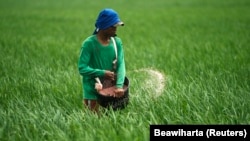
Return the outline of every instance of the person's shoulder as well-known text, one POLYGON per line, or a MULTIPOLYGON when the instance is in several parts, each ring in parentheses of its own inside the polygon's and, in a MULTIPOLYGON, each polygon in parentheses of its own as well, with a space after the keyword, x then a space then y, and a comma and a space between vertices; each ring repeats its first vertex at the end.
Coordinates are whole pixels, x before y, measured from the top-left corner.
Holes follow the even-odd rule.
POLYGON ((115 38, 116 42, 122 42, 121 38, 117 36, 113 37, 115 38))
POLYGON ((93 42, 94 40, 95 42, 95 35, 90 35, 92 36, 89 36, 86 38, 85 39, 82 44, 82 45, 87 44, 89 44, 93 42))
POLYGON ((91 35, 87 37, 84 41, 85 42, 89 42, 95 40, 95 35, 91 35))

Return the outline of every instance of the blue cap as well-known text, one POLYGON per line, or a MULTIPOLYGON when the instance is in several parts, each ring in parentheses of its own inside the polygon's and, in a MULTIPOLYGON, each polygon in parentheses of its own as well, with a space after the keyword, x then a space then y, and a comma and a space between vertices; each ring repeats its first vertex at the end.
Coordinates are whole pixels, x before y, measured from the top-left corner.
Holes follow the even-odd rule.
POLYGON ((119 26, 119 25, 123 26, 124 24, 120 19, 117 13, 117 12, 112 9, 107 8, 105 9, 104 9, 100 12, 95 24, 96 29, 95 30, 93 34, 96 34, 99 30, 103 30, 108 28, 112 26, 119 26))

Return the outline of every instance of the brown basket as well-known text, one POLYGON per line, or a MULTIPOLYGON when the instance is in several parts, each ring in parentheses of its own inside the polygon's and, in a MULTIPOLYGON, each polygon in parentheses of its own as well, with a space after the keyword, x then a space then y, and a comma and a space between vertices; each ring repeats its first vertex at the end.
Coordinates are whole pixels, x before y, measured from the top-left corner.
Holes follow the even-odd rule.
POLYGON ((114 94, 115 86, 114 81, 108 81, 102 82, 103 84, 103 88, 98 94, 98 103, 103 107, 107 108, 111 108, 115 110, 117 109, 121 109, 125 108, 128 104, 129 100, 129 79, 126 77, 125 77, 123 89, 124 89, 124 95, 121 97, 117 97, 109 96, 114 94))

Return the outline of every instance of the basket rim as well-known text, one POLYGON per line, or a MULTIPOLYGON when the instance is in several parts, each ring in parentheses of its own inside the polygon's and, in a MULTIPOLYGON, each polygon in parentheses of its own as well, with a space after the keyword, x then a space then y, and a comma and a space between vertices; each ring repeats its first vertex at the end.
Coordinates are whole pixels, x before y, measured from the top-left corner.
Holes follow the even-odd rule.
MULTIPOLYGON (((130 85, 129 79, 125 76, 123 88, 124 90, 124 95, 128 93, 129 91, 129 83, 130 85), (124 87, 125 87, 125 88, 124 89, 124 87)), ((113 96, 105 95, 104 95, 99 92, 98 91, 98 95, 102 96, 103 97, 111 97, 113 96)), ((115 86, 111 86, 106 88, 105 89, 108 89, 112 87, 116 87, 115 86)), ((103 89, 103 90, 104 90, 104 89, 103 89)))

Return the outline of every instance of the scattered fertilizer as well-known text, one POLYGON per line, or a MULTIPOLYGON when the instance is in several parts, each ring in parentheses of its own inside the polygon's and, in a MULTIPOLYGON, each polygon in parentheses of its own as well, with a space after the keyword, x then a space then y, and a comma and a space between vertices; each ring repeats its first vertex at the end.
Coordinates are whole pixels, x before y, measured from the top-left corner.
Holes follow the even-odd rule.
POLYGON ((144 85, 148 87, 146 88, 150 91, 152 91, 152 95, 153 93, 155 97, 156 97, 160 96, 163 92, 165 85, 165 79, 164 74, 163 74, 160 72, 154 69, 147 68, 143 68, 143 69, 134 70, 133 72, 139 73, 143 72, 148 74, 146 78, 145 76, 146 81, 145 79, 144 85))

